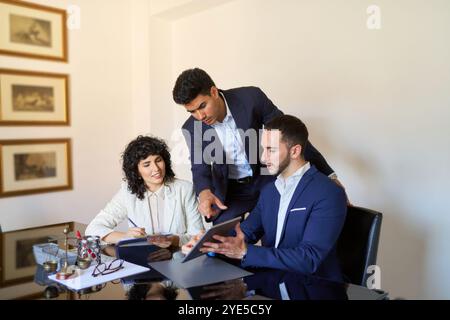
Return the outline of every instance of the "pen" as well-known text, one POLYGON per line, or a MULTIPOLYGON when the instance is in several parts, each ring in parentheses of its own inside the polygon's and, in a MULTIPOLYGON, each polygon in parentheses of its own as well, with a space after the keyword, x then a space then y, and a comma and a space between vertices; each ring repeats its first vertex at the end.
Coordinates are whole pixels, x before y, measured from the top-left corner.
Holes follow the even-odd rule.
POLYGON ((134 227, 139 228, 132 220, 128 217, 128 219, 134 227))
MULTIPOLYGON (((128 219, 133 226, 137 228, 141 228, 137 226, 136 223, 133 223, 135 222, 128 217, 128 219)), ((147 235, 146 234, 142 236, 135 236, 135 238, 140 237, 146 237, 147 235)))

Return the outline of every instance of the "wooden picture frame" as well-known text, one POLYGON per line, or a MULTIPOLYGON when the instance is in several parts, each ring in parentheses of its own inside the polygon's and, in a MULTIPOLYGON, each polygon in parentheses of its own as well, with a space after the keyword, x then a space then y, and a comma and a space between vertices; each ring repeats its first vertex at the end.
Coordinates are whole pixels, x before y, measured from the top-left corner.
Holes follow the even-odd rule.
POLYGON ((63 229, 68 227, 69 231, 73 231, 73 222, 68 222, 64 223, 48 225, 0 233, 0 257, 1 261, 0 282, 0 288, 7 287, 28 282, 33 281, 36 271, 36 264, 33 252, 33 244, 46 243, 51 240, 56 236, 58 237, 57 243, 62 249, 64 241, 63 229))
POLYGON ((69 75, 65 74, 36 72, 8 69, 0 69, 0 126, 27 125, 56 125, 67 126, 70 124, 69 103, 69 75))
POLYGON ((23 1, 11 0, 0 0, 0 54, 32 58, 55 60, 66 62, 68 61, 67 39, 67 26, 66 28, 67 15, 65 10, 36 4, 23 1))
POLYGON ((72 189, 71 154, 71 140, 67 138, 62 139, 41 139, 19 140, 0 140, 0 198, 30 194, 68 190, 72 189))

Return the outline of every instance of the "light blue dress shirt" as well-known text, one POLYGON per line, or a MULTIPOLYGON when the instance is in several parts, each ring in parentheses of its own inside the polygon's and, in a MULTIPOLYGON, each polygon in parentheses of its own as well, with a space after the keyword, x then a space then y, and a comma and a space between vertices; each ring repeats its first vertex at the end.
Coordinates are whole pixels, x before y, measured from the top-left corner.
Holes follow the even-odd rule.
POLYGON ((282 301, 283 300, 291 300, 287 290, 287 288, 284 282, 280 284, 279 285, 280 293, 282 301))
POLYGON ((306 171, 310 169, 310 163, 308 162, 300 168, 293 174, 286 179, 283 178, 281 174, 277 176, 275 183, 276 188, 280 194, 280 202, 277 219, 277 226, 275 247, 278 247, 286 216, 288 207, 297 186, 306 171))
POLYGON ((217 122, 211 126, 216 130, 216 131, 225 151, 226 159, 226 163, 229 164, 229 170, 228 179, 238 179, 254 175, 253 174, 246 155, 244 145, 233 117, 231 113, 224 95, 220 93, 224 100, 226 108, 226 116, 222 122, 217 122))

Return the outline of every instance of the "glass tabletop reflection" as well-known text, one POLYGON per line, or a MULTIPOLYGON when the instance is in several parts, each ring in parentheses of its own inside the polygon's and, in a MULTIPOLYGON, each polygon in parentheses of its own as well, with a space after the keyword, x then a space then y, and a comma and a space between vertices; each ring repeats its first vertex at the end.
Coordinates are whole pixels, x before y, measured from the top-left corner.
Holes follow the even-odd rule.
MULTIPOLYGON (((44 287, 42 298, 49 299, 117 299, 140 300, 261 300, 269 299, 280 300, 373 300, 386 298, 385 294, 356 285, 338 282, 298 273, 271 269, 246 269, 254 274, 243 278, 189 288, 181 288, 158 272, 154 270, 141 274, 120 279, 78 291, 72 291, 60 284, 48 279, 49 274, 38 265, 34 281, 44 287)), ((113 249, 109 248, 103 251, 109 255, 103 258, 115 259, 113 249)))

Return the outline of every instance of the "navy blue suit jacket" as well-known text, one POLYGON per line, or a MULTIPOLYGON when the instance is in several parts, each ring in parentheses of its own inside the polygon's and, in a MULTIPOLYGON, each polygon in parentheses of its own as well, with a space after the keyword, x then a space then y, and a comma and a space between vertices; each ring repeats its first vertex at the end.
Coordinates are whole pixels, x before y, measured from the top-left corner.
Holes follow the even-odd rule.
MULTIPOLYGON (((197 195, 203 190, 209 189, 223 201, 225 201, 228 184, 228 166, 225 162, 225 154, 221 143, 213 127, 196 120, 192 116, 187 119, 182 128, 184 136, 190 151, 190 156, 194 187, 197 195), (203 152, 212 142, 216 142, 221 148, 212 151, 209 157, 209 151, 204 159, 203 152), (207 129, 211 129, 212 136, 207 139, 203 139, 204 134, 207 129)), ((249 129, 253 129, 258 133, 267 122, 276 117, 283 114, 264 93, 262 90, 256 87, 244 87, 227 90, 220 90, 226 100, 237 127, 245 132, 249 129)), ((327 163, 323 156, 317 151, 311 143, 308 143, 305 149, 305 159, 313 164, 322 172, 327 175, 333 173, 332 169, 327 163)), ((265 175, 260 175, 260 169, 265 166, 260 162, 260 143, 258 134, 258 139, 257 146, 251 147, 258 149, 255 163, 250 163, 256 188, 261 188, 269 182, 273 181, 273 177, 265 175)), ((244 143, 247 159, 251 159, 251 155, 249 143, 244 143)))
POLYGON ((345 191, 312 166, 301 179, 288 206, 286 218, 278 247, 275 248, 278 212, 280 200, 280 195, 274 183, 268 184, 261 192, 258 203, 248 217, 241 225, 242 230, 245 234, 248 245, 247 253, 242 262, 242 267, 264 267, 299 272, 308 275, 313 275, 339 281, 343 281, 336 253, 336 244, 345 220, 347 207, 345 191), (252 245, 261 239, 262 246, 252 245))

